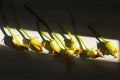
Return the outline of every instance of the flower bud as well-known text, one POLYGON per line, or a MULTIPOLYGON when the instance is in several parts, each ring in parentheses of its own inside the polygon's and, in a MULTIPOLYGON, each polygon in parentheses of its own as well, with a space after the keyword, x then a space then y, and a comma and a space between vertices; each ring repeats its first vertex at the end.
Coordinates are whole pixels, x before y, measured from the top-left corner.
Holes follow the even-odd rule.
POLYGON ((65 49, 65 61, 67 62, 71 62, 74 57, 75 51, 71 49, 67 48, 69 49, 65 49))
POLYGON ((72 38, 70 40, 70 48, 75 51, 76 54, 78 54, 82 52, 82 48, 81 50, 79 43, 77 41, 72 38))
POLYGON ((56 51, 56 53, 60 53, 61 50, 60 47, 57 42, 53 39, 51 39, 50 42, 50 46, 52 49, 54 54, 56 51))
POLYGON ((97 51, 96 51, 92 49, 87 49, 86 52, 87 56, 93 58, 95 58, 97 55, 97 51))
POLYGON ((35 50, 38 52, 42 52, 44 47, 45 47, 45 44, 47 43, 41 43, 35 38, 31 38, 30 41, 30 43, 34 49, 35 50))
POLYGON ((110 54, 116 58, 120 57, 119 56, 119 50, 117 50, 113 44, 114 43, 109 42, 111 41, 106 41, 105 43, 104 41, 106 51, 109 55, 110 54))
POLYGON ((20 42, 17 38, 16 35, 13 35, 12 38, 12 43, 18 48, 22 50, 28 50, 28 45, 25 45, 20 42))

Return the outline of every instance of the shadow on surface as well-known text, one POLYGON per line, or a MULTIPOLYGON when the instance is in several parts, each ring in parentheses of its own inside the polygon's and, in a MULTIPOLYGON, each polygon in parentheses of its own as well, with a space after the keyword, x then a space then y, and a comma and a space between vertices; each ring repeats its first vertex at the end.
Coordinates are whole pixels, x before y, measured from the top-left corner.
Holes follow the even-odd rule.
POLYGON ((66 79, 64 80, 73 79, 108 79, 114 79, 119 78, 120 68, 120 63, 109 62, 105 61, 93 60, 89 60, 87 59, 83 60, 79 58, 75 58, 75 60, 71 63, 64 63, 66 62, 62 59, 64 58, 59 58, 62 56, 57 56, 55 59, 52 55, 48 54, 43 54, 39 53, 29 54, 29 56, 21 55, 18 54, 23 52, 13 50, 8 47, 2 46, 0 46, 0 52, 1 50, 0 57, 0 71, 1 71, 0 75, 0 79, 4 80, 7 79, 12 79, 17 80, 21 79, 23 80, 30 79, 28 80, 39 79, 45 79, 43 80, 52 79, 66 79))

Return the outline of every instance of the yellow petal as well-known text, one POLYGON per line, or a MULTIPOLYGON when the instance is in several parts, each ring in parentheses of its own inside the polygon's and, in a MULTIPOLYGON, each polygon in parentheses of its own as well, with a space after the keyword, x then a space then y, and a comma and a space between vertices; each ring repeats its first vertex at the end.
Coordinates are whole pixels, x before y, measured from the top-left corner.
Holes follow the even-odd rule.
POLYGON ((77 42, 76 40, 75 42, 75 40, 71 38, 70 41, 70 48, 74 50, 80 49, 78 48, 80 47, 79 44, 77 42))
POLYGON ((95 50, 97 51, 97 56, 99 57, 103 57, 103 55, 101 51, 100 50, 100 49, 95 50))
POLYGON ((97 56, 97 52, 95 50, 91 49, 87 49, 86 52, 88 57, 95 58, 97 56))
POLYGON ((30 42, 34 49, 35 50, 38 52, 42 52, 44 47, 45 47, 45 43, 40 43, 36 38, 32 38, 31 37, 30 42))
POLYGON ((65 49, 65 61, 67 62, 71 62, 74 57, 75 51, 71 49, 67 48, 69 49, 65 49))
POLYGON ((14 34, 12 37, 12 41, 15 46, 20 49, 28 49, 28 45, 25 45, 23 44, 19 41, 18 40, 16 36, 14 34))
POLYGON ((106 41, 105 43, 106 51, 109 52, 107 53, 112 55, 116 58, 117 57, 119 57, 119 52, 113 44, 114 43, 109 42, 111 41, 106 41))
POLYGON ((80 53, 82 52, 82 49, 81 49, 79 44, 75 39, 71 38, 70 41, 70 48, 75 51, 75 53, 79 54, 80 53))
POLYGON ((50 40, 50 46, 54 52, 55 53, 60 53, 61 50, 60 47, 55 40, 51 39, 53 40, 50 40))
POLYGON ((67 54, 71 56, 74 56, 75 51, 71 49, 67 48, 69 49, 65 49, 65 54, 67 54))

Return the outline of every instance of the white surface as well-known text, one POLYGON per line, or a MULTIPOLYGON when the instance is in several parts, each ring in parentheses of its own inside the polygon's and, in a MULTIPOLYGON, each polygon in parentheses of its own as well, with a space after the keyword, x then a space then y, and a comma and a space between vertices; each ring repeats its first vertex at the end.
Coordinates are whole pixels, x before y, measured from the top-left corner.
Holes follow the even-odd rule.
MULTIPOLYGON (((82 36, 81 37, 89 49, 90 48, 97 49, 97 44, 96 43, 98 42, 94 37, 82 36)), ((119 62, 119 58, 114 58, 114 57, 110 55, 106 55, 102 58, 99 57, 91 60, 99 60, 106 61, 115 62, 119 62)), ((41 43, 43 39, 41 37, 37 31, 31 31, 33 30, 29 31, 31 30, 26 30, 28 34, 32 37, 33 37, 37 38, 41 43)), ((22 43, 22 39, 23 39, 19 32, 15 29, 11 28, 11 31, 15 34, 16 34, 18 38, 22 43)), ((115 46, 118 50, 119 48, 119 41, 114 39, 106 39, 112 42, 115 46)), ((1 35, 0 37, 1 45, 7 46, 4 44, 4 35, 0 29, 0 33, 1 35)), ((43 53, 44 53, 47 54, 45 53, 49 54, 49 50, 47 50, 46 47, 43 51, 43 53)), ((64 39, 62 35, 58 33, 60 38, 62 38, 60 39, 64 41, 64 39)), ((10 35, 6 28, 4 28, 4 29, 8 35, 10 35)), ((68 38, 69 40, 69 36, 68 35, 64 35, 68 38)), ((49 35, 46 31, 45 33, 49 36, 49 35)), ((64 48, 62 46, 61 44, 61 48, 64 48)))

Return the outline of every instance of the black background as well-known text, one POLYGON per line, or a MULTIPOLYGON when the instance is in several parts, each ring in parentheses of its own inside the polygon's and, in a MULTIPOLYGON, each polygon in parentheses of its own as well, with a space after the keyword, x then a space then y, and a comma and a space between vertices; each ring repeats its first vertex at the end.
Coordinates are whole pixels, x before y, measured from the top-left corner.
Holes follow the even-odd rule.
MULTIPOLYGON (((78 35, 79 34, 85 36, 93 36, 93 34, 88 30, 87 25, 88 24, 92 26, 97 29, 97 31, 101 32, 107 38, 120 39, 120 34, 119 30, 120 22, 120 5, 119 0, 12 0, 20 23, 24 26, 24 28, 31 30, 36 30, 36 18, 29 13, 24 7, 25 2, 26 3, 42 18, 52 26, 56 31, 56 32, 60 32, 58 25, 60 23, 64 23, 68 25, 72 32, 71 24, 71 20, 66 8, 70 8, 72 11, 76 22, 78 35)), ((53 57, 49 55, 43 55, 39 54, 26 56, 17 54, 22 52, 11 50, 11 48, 1 46, 0 49, 0 79, 3 80, 38 80, 51 79, 49 80, 55 79, 53 80, 72 79, 111 79, 111 80, 120 78, 119 77, 119 68, 120 68, 119 64, 110 62, 94 61, 80 60, 76 60, 74 63, 70 64, 66 64, 65 62, 53 57)), ((5 14, 7 16, 8 22, 11 26, 11 27, 16 28, 16 27, 11 11, 8 0, 3 0, 3 2, 5 14)), ((4 24, 2 19, 0 15, 0 26, 3 28, 4 24)))
MULTIPOLYGON (((119 39, 120 34, 119 34, 120 16, 120 9, 119 0, 113 0, 115 1, 109 0, 111 1, 105 0, 73 0, 58 0, 38 0, 32 1, 34 0, 13 0, 13 2, 15 9, 17 13, 17 18, 18 16, 19 22, 25 27, 33 30, 37 27, 35 27, 36 23, 36 18, 24 8, 24 5, 25 3, 29 5, 31 9, 32 9, 42 18, 53 27, 57 28, 59 23, 64 23, 70 26, 71 24, 71 20, 67 10, 66 9, 66 8, 70 8, 71 9, 75 19, 77 27, 78 33, 82 35, 86 35, 90 36, 92 35, 90 31, 88 30, 86 25, 88 24, 98 29, 98 31, 102 33, 105 37, 119 39)), ((13 27, 15 27, 15 23, 13 17, 11 13, 11 8, 10 10, 9 1, 7 0, 5 0, 3 1, 5 10, 9 24, 13 27)), ((2 26, 2 21, 0 18, 0 26, 2 26)))

